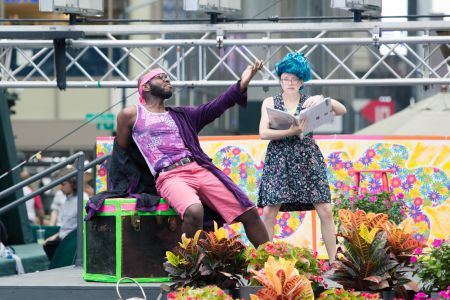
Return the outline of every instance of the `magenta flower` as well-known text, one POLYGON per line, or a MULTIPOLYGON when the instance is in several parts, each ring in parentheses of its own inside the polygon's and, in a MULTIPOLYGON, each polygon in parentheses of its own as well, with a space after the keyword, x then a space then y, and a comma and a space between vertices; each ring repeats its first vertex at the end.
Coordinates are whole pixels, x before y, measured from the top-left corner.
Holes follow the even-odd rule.
POLYGON ((420 292, 418 293, 414 296, 414 300, 418 300, 427 299, 427 294, 423 293, 424 292, 420 292))
POLYGON ((372 202, 376 202, 377 201, 377 197, 375 196, 371 196, 369 200, 372 202))
POLYGON ((404 198, 404 194, 402 193, 400 193, 396 196, 400 199, 403 199, 404 198))
POLYGON ((433 247, 437 248, 441 246, 444 241, 443 239, 434 239, 434 241, 432 243, 433 247))
POLYGON ((417 261, 417 257, 416 256, 412 256, 410 259, 411 264, 412 263, 416 263, 417 261))
POLYGON ((419 255, 422 254, 422 248, 416 248, 414 252, 415 255, 419 255))

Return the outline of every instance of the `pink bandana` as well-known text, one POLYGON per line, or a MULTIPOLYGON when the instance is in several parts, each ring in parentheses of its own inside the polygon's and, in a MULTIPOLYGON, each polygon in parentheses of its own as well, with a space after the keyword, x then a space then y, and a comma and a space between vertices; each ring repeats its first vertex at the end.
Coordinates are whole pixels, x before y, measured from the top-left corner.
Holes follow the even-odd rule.
POLYGON ((150 72, 143 76, 140 84, 138 88, 139 96, 139 100, 141 104, 145 104, 145 100, 143 96, 143 86, 148 82, 158 75, 161 74, 165 74, 165 71, 159 68, 158 68, 150 71, 150 72))

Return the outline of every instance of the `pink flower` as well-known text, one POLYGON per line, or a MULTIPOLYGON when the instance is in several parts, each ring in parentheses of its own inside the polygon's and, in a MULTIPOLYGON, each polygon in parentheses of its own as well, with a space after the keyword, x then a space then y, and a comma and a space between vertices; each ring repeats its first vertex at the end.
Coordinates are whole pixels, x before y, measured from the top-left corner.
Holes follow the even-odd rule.
POLYGON ((400 178, 396 177, 392 179, 391 182, 391 186, 395 188, 395 187, 399 187, 401 185, 401 181, 400 178))
POLYGON ((359 193, 358 198, 361 200, 365 198, 365 195, 361 194, 360 195, 359 193))
POLYGON ((370 199, 371 202, 376 202, 377 201, 377 197, 375 196, 371 196, 370 199))
POLYGON ((422 254, 422 248, 416 248, 414 252, 415 255, 419 255, 422 254))
POLYGON ((443 239, 434 239, 434 241, 432 243, 433 247, 437 248, 441 246, 444 241, 443 239))
POLYGON ((416 180, 416 176, 412 174, 413 175, 408 175, 407 177, 407 181, 411 183, 414 183, 416 180))
POLYGON ((400 193, 396 196, 400 199, 403 199, 404 198, 404 194, 402 193, 400 193))
POLYGON ((422 205, 423 201, 422 198, 418 197, 414 199, 414 204, 415 206, 419 206, 422 205))
POLYGON ((418 300, 427 299, 427 294, 423 293, 424 292, 420 292, 418 293, 414 296, 414 300, 418 300))
POLYGON ((417 261, 417 257, 416 256, 412 256, 410 259, 411 264, 412 263, 416 263, 417 261))
POLYGON ((416 222, 420 222, 424 220, 424 216, 421 212, 420 214, 416 215, 416 217, 414 218, 416 222))

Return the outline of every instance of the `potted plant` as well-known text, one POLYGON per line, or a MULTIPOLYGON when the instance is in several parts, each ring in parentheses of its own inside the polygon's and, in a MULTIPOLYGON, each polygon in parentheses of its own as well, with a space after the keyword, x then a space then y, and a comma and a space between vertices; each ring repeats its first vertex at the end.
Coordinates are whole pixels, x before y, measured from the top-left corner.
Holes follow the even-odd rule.
POLYGON ((215 285, 209 285, 201 288, 183 287, 179 288, 175 291, 170 292, 167 296, 167 300, 226 300, 233 300, 233 298, 224 291, 215 285))
POLYGON ((314 299, 314 294, 310 282, 305 275, 300 275, 298 270, 295 268, 296 262, 295 260, 287 260, 281 257, 277 260, 273 256, 269 256, 268 260, 264 263, 264 268, 258 271, 254 270, 250 270, 254 277, 263 287, 254 295, 250 295, 252 300, 271 300, 275 299, 286 300, 295 300, 300 299, 309 300, 314 299))
POLYGON ((340 299, 353 300, 378 299, 380 299, 380 297, 379 293, 355 292, 357 291, 352 290, 348 290, 336 288, 332 288, 334 289, 329 289, 321 293, 319 297, 320 299, 329 300, 338 300, 340 299))
POLYGON ((341 227, 338 236, 343 239, 337 253, 336 260, 333 272, 329 278, 334 281, 340 284, 346 289, 354 289, 358 291, 380 291, 384 294, 382 298, 385 299, 394 297, 392 290, 398 288, 400 292, 404 284, 411 280, 405 277, 405 272, 401 269, 402 265, 397 259, 395 255, 390 253, 387 236, 389 235, 382 229, 389 227, 388 216, 384 214, 367 213, 361 210, 353 212, 349 210, 339 210, 338 213, 341 223, 341 227), (387 289, 391 293, 384 293, 387 289))
POLYGON ((321 284, 323 284, 323 279, 322 274, 329 269, 324 260, 317 260, 317 254, 307 248, 295 246, 289 243, 280 241, 268 242, 259 246, 258 248, 248 248, 246 254, 248 262, 248 270, 255 270, 257 271, 263 268, 265 263, 271 255, 276 258, 283 258, 289 260, 296 260, 295 268, 298 270, 299 274, 304 274, 312 283, 314 290, 321 284))
POLYGON ((403 202, 404 196, 401 192, 397 195, 387 190, 357 193, 358 187, 353 187, 353 192, 338 192, 336 197, 334 197, 333 214, 338 225, 339 221, 338 211, 341 209, 348 209, 352 211, 362 210, 368 213, 370 212, 375 213, 383 213, 387 215, 389 220, 399 225, 406 217, 406 212, 405 214, 406 207, 404 201, 403 202))
POLYGON ((427 245, 415 239, 414 238, 414 222, 412 218, 407 218, 398 225, 391 221, 387 221, 382 227, 383 231, 386 233, 387 243, 387 249, 388 253, 394 257, 399 263, 403 267, 408 269, 411 264, 411 257, 420 249, 427 247, 427 245))
POLYGON ((446 241, 441 239, 435 239, 432 243, 432 245, 427 252, 423 252, 419 247, 416 251, 417 255, 412 257, 411 260, 415 268, 414 273, 420 280, 422 290, 428 293, 437 293, 441 291, 447 291, 450 284, 450 241, 446 241))
POLYGON ((215 222, 213 232, 206 232, 198 231, 193 238, 187 238, 183 233, 182 240, 172 251, 166 251, 166 260, 164 267, 174 283, 169 287, 172 289, 189 286, 194 288, 217 284, 220 288, 227 289, 233 289, 238 285, 242 285, 242 278, 246 275, 247 263, 245 256, 245 245, 239 241, 239 234, 229 239, 224 228, 219 228, 215 222), (202 234, 204 238, 199 238, 202 234))
POLYGON ((246 247, 239 239, 241 235, 236 235, 232 237, 228 237, 227 231, 223 227, 217 228, 217 224, 214 222, 214 231, 210 232, 204 232, 205 238, 198 241, 204 255, 201 265, 202 273, 207 274, 213 282, 220 283, 220 287, 227 289, 232 289, 243 284, 242 280, 247 273, 247 268, 248 262, 245 253, 246 247))

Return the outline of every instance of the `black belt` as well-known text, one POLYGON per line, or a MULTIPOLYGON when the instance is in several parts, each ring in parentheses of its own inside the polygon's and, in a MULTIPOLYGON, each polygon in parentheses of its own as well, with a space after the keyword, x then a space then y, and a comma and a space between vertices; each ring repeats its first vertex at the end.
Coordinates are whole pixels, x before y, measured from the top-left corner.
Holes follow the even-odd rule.
POLYGON ((191 157, 186 157, 182 159, 181 159, 173 164, 170 165, 161 169, 159 172, 168 172, 166 171, 172 170, 180 166, 186 165, 194 161, 195 160, 191 157))

